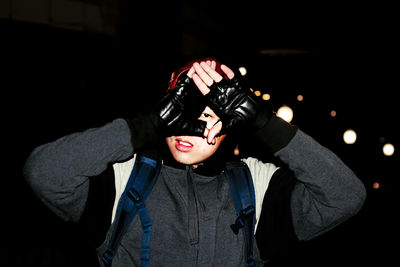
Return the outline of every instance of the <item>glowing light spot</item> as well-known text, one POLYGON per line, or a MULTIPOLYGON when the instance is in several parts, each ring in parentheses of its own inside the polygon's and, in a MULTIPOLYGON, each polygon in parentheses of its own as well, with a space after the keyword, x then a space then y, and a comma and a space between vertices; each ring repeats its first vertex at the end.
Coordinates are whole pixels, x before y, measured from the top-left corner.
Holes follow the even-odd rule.
POLYGON ((332 117, 336 117, 337 114, 335 110, 331 110, 330 115, 332 117))
POLYGON ((271 96, 267 93, 266 93, 262 95, 262 99, 266 101, 270 100, 271 96))
POLYGON ((280 107, 277 112, 277 116, 288 122, 291 122, 293 118, 293 111, 289 106, 283 105, 285 106, 280 107))
POLYGON ((379 182, 374 182, 373 185, 374 190, 375 189, 379 189, 381 185, 380 184, 379 182))
POLYGON ((303 101, 304 98, 303 95, 299 94, 297 97, 297 99, 299 102, 303 101))
POLYGON ((386 143, 383 147, 383 154, 386 156, 392 156, 394 154, 394 150, 395 150, 393 145, 389 143, 386 143))
POLYGON ((240 154, 239 147, 238 145, 237 145, 234 150, 234 152, 233 152, 235 156, 238 156, 240 154))
POLYGON ((243 67, 239 67, 239 71, 243 77, 244 76, 247 74, 247 69, 246 68, 242 66, 243 67))
POLYGON ((355 143, 357 139, 357 135, 355 131, 351 129, 349 129, 345 131, 343 135, 343 139, 346 144, 353 144, 355 143))
POLYGON ((258 90, 253 93, 257 96, 260 96, 261 94, 262 93, 258 90))

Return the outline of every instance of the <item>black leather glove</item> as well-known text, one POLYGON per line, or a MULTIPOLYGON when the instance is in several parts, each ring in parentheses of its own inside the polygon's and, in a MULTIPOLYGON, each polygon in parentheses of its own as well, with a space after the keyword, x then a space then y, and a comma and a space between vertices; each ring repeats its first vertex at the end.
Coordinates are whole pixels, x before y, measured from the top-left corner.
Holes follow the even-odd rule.
POLYGON ((198 120, 205 107, 205 99, 191 78, 187 76, 187 72, 183 72, 180 76, 173 90, 170 91, 161 101, 157 109, 158 118, 159 120, 161 129, 166 136, 177 135, 186 135, 203 136, 206 126, 206 122, 198 120))
POLYGON ((272 115, 272 110, 264 103, 254 95, 248 87, 244 85, 243 77, 239 73, 235 73, 234 79, 228 80, 224 79, 219 82, 214 82, 210 87, 210 91, 206 96, 207 104, 220 118, 222 122, 222 129, 220 135, 237 129, 245 125, 250 126, 256 130, 262 127, 266 124, 272 115))

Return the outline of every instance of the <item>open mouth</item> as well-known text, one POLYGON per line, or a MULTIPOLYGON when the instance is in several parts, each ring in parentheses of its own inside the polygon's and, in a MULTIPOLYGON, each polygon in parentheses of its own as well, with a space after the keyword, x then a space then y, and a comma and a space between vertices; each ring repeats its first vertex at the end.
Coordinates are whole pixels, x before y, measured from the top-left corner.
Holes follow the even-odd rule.
POLYGON ((175 146, 177 150, 182 152, 186 152, 190 151, 193 147, 193 144, 187 141, 180 139, 176 139, 175 142, 175 146))

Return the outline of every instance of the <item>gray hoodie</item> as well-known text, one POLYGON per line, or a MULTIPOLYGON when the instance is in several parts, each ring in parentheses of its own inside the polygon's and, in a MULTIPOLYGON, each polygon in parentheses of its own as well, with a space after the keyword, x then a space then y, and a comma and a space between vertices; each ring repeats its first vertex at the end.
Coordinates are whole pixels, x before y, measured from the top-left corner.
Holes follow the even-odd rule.
MULTIPOLYGON (((322 146, 299 129, 288 144, 273 154, 287 165, 287 173, 271 163, 265 163, 254 158, 246 158, 242 159, 250 168, 256 192, 256 210, 258 222, 256 236, 258 246, 262 254, 264 244, 272 242, 267 233, 278 232, 280 225, 289 225, 297 240, 309 240, 331 229, 357 213, 364 203, 366 192, 362 182, 355 175, 334 153, 322 146), (295 177, 295 181, 288 191, 287 202, 288 216, 280 216, 273 205, 285 207, 279 200, 279 186, 271 186, 279 183, 290 173, 295 177)), ((244 266, 244 243, 241 235, 234 235, 229 227, 236 217, 236 212, 227 185, 224 173, 209 177, 169 166, 163 166, 158 181, 146 202, 153 224, 153 230, 151 240, 151 266, 244 266), (196 188, 195 205, 189 205, 188 196, 188 187, 191 182, 196 188), (189 227, 189 221, 194 215, 195 229, 189 227)), ((26 179, 34 191, 45 204, 60 217, 68 221, 79 221, 85 210, 91 180, 112 166, 115 189, 115 193, 113 214, 126 182, 126 176, 130 171, 135 150, 131 142, 132 134, 126 120, 118 119, 103 126, 68 135, 49 143, 39 146, 31 153, 24 167, 24 172, 26 179)), ((140 261, 141 229, 139 218, 135 218, 128 234, 124 237, 113 262, 113 266, 137 266, 140 261)), ((256 245, 256 257, 259 265, 263 263, 259 254, 256 245)), ((100 247, 99 252, 103 251, 104 247, 100 247)), ((110 230, 105 240, 109 238, 110 230)))

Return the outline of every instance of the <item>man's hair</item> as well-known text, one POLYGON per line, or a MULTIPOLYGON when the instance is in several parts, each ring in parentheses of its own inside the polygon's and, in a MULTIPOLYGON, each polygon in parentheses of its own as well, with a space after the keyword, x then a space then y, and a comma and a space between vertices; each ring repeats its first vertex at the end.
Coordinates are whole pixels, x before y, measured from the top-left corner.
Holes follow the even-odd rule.
POLYGON ((222 75, 225 79, 229 79, 228 78, 225 73, 221 70, 221 65, 222 63, 218 60, 214 58, 210 57, 205 57, 207 58, 200 58, 192 60, 187 62, 181 67, 177 69, 171 74, 171 78, 168 84, 168 91, 173 89, 175 86, 180 77, 184 72, 189 71, 192 66, 195 62, 207 61, 208 60, 217 62, 216 63, 216 67, 215 71, 222 75))

